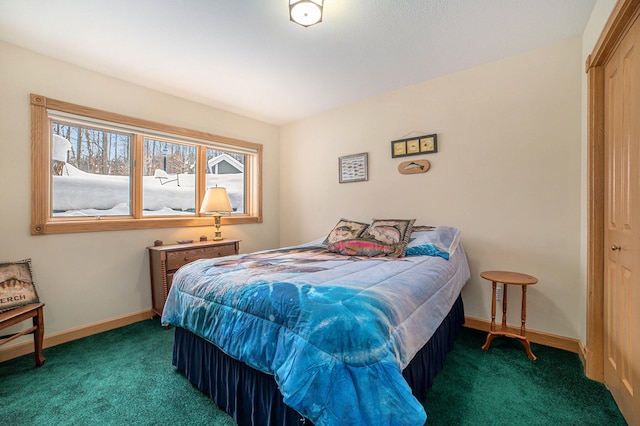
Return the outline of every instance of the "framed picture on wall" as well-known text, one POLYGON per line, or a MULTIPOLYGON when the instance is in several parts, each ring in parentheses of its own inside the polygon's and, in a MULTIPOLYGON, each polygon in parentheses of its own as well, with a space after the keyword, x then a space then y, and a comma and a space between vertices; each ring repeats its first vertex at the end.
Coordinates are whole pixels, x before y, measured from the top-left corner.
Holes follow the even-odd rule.
POLYGON ((437 152, 437 135, 433 134, 435 135, 430 135, 423 137, 419 139, 419 149, 420 153, 433 153, 437 152))
POLYGON ((393 141, 392 144, 392 157, 396 157, 403 156, 407 154, 407 145, 405 140, 401 140, 399 141, 393 141))
POLYGON ((437 152, 437 134, 431 134, 411 138, 392 141, 391 146, 392 158, 414 155, 427 154, 437 152))
POLYGON ((363 181, 368 181, 368 153, 360 153, 351 155, 339 157, 339 183, 345 183, 363 181))
POLYGON ((407 141, 407 154, 412 154, 419 153, 420 151, 420 140, 416 139, 412 139, 412 140, 407 141))

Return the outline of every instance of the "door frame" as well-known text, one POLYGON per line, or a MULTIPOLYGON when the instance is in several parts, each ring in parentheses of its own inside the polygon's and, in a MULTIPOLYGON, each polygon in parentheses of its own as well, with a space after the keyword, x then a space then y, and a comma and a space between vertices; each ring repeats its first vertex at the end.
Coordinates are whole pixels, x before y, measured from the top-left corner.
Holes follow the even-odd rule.
POLYGON ((587 331, 585 353, 585 374, 591 379, 604 382, 604 263, 605 253, 604 249, 605 223, 605 157, 604 136, 605 107, 604 88, 605 84, 604 67, 610 59, 621 40, 640 13, 640 0, 618 0, 592 52, 586 60, 587 87, 587 239, 587 331))

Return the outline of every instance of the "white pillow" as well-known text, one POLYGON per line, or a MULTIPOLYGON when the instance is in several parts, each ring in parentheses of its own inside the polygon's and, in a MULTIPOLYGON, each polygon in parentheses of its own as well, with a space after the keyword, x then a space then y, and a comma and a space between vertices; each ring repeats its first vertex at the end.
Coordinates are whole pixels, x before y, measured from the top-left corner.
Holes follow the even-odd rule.
POLYGON ((454 253, 459 243, 460 233, 460 229, 449 226, 438 226, 434 227, 426 226, 414 226, 413 231, 410 237, 405 256, 427 255, 430 256, 438 256, 448 260, 454 253))

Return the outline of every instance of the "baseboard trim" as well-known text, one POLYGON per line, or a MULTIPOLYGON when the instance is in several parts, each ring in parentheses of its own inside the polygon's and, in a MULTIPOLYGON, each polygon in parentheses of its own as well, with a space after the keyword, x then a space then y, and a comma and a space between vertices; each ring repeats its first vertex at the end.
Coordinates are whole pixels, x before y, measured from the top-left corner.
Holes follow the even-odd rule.
MULTIPOLYGON (((57 345, 121 327, 154 317, 155 313, 151 310, 146 310, 103 321, 50 335, 45 335, 43 344, 44 348, 52 347, 57 345)), ((569 351, 578 354, 584 366, 587 352, 579 340, 534 330, 527 329, 527 336, 531 342, 569 351)), ((10 346, 0 351, 0 362, 28 354, 34 352, 33 339, 10 346)), ((470 328, 486 332, 490 331, 490 321, 466 316, 464 326, 470 328)))
MULTIPOLYGON (((587 351, 581 341, 578 342, 580 350, 580 351, 578 354, 582 363, 582 364, 586 369, 587 361, 587 351)), ((586 375, 586 370, 585 373, 586 375)))
MULTIPOLYGON (((51 347, 71 341, 128 325, 137 322, 151 318, 156 314, 150 309, 122 316, 76 328, 53 334, 44 336, 43 343, 43 348, 51 347)), ((34 352, 34 345, 32 337, 30 340, 12 345, 0 351, 0 362, 1 362, 34 352)), ((45 322, 45 334, 46 332, 46 320, 45 322)))
MULTIPOLYGON (((534 330, 528 329, 526 331, 526 335, 530 342, 536 343, 572 352, 579 355, 584 365, 585 357, 584 348, 579 340, 534 330)), ((490 331, 490 321, 480 319, 471 317, 465 317, 465 327, 488 332, 490 331)))

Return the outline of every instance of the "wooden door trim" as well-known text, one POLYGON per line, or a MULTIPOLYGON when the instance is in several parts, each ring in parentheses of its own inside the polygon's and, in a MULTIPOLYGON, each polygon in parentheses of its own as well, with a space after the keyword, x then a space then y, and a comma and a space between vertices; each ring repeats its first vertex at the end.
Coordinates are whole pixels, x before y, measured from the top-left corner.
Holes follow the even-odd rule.
POLYGON ((604 382, 604 253, 605 174, 604 127, 605 109, 604 88, 605 84, 604 67, 609 61, 623 37, 640 13, 640 0, 619 0, 611 14, 591 54, 586 60, 586 71, 588 75, 587 102, 587 166, 588 170, 587 183, 587 338, 585 350, 585 373, 589 378, 604 382))

